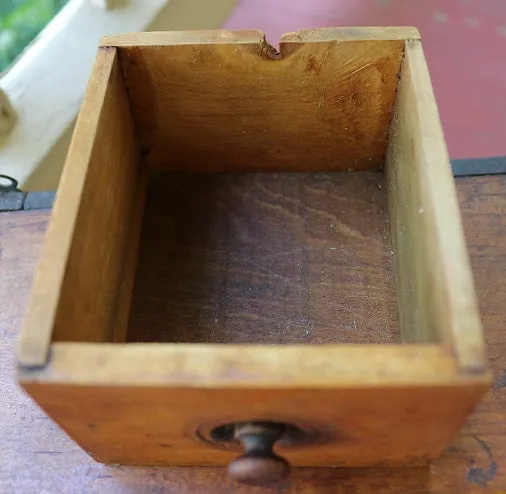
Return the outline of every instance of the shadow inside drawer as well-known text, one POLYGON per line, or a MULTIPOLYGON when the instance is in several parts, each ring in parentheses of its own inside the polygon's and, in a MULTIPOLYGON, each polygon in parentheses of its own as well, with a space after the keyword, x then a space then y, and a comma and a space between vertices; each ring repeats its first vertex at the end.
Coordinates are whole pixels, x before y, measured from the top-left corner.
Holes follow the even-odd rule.
POLYGON ((180 174, 153 173, 149 181, 127 342, 186 342, 284 344, 293 343, 398 343, 399 335, 395 292, 394 267, 386 193, 383 174, 378 172, 343 173, 180 174))

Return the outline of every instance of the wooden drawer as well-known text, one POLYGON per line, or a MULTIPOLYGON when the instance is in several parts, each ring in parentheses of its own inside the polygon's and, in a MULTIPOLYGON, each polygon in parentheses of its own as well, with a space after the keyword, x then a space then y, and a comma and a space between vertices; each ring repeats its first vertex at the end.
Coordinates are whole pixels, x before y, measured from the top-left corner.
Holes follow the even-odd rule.
POLYGON ((266 421, 297 426, 301 440, 281 443, 278 449, 293 465, 350 466, 424 464, 440 454, 490 385, 472 279, 448 156, 418 32, 412 28, 343 28, 290 33, 282 36, 279 55, 258 32, 193 32, 132 34, 105 38, 100 48, 66 162, 21 337, 18 372, 22 386, 72 438, 99 461, 141 465, 226 465, 241 448, 216 427, 241 422, 266 421))

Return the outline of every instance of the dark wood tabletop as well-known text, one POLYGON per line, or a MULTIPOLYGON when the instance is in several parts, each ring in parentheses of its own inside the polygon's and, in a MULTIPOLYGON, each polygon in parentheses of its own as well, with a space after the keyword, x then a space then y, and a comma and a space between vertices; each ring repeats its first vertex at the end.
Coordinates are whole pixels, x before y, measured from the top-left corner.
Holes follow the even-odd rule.
MULTIPOLYGON (((160 493, 277 492, 230 484, 223 469, 201 468, 151 468, 99 465, 74 443, 17 387, 14 363, 18 331, 24 313, 31 282, 50 212, 46 211, 19 211, 0 215, 0 493, 160 493)), ((298 469, 294 471, 291 481, 277 491, 289 493, 483 493, 506 492, 506 334, 502 336, 502 324, 506 314, 506 175, 456 178, 469 250, 474 272, 491 368, 495 375, 494 386, 441 458, 428 468, 406 469, 298 469)))

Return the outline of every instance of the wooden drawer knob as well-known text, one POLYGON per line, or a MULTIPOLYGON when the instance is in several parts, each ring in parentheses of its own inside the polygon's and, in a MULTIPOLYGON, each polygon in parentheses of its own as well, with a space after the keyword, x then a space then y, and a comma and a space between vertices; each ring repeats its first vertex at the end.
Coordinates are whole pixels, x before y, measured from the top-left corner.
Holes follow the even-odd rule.
POLYGON ((235 427, 234 438, 240 442, 244 449, 244 454, 230 463, 228 470, 229 477, 239 482, 250 485, 266 486, 278 483, 286 479, 290 472, 290 467, 287 461, 273 451, 274 444, 286 433, 284 424, 268 423, 253 423, 237 424, 235 427))

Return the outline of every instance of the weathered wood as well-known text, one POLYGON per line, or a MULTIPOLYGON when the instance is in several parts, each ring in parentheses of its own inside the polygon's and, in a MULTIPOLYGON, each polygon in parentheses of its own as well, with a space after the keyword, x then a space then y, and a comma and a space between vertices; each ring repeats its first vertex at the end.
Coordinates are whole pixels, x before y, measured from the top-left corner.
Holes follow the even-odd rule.
MULTIPOLYGON (((234 386, 233 379, 222 387, 213 379, 203 387, 198 385, 173 387, 164 384, 157 386, 146 382, 138 386, 120 385, 115 381, 98 385, 72 385, 71 380, 59 385, 51 376, 47 383, 30 383, 30 376, 25 374, 22 385, 47 413, 56 417, 60 426, 99 462, 136 465, 169 465, 206 466, 227 465, 237 454, 237 450, 229 451, 212 446, 198 437, 198 432, 232 421, 276 420, 297 425, 304 430, 318 430, 323 442, 308 447, 279 449, 293 466, 350 466, 423 465, 440 455, 484 391, 481 383, 454 384, 389 386, 376 385, 360 387, 352 385, 305 388, 293 383, 290 388, 257 385, 252 377, 244 387, 234 386)), ((126 359, 121 359, 121 367, 133 364, 126 359)), ((254 369, 248 365, 245 370, 254 376, 254 369)), ((233 363, 227 372, 234 377, 233 363)), ((143 364, 136 369, 142 372, 143 364)))
MULTIPOLYGON (((465 382, 468 376, 461 376, 453 358, 436 345, 327 345, 316 348, 309 345, 285 345, 281 346, 180 344, 176 345, 152 344, 123 345, 101 343, 91 344, 58 342, 52 345, 52 361, 42 370, 20 369, 20 377, 28 383, 110 386, 114 385, 139 387, 148 386, 161 387, 165 386, 177 394, 180 388, 195 387, 224 388, 233 393, 234 389, 290 389, 295 393, 300 389, 336 389, 351 387, 359 389, 368 389, 374 386, 384 388, 428 385, 437 386, 448 384, 454 385, 465 382)), ((227 403, 216 403, 215 408, 227 407, 227 403)), ((147 420, 146 427, 152 427, 153 423, 147 420)), ((201 412, 188 410, 188 414, 201 412)))
POLYGON ((121 278, 127 245, 134 192, 137 183, 139 158, 129 106, 118 63, 116 50, 112 48, 100 48, 77 125, 52 215, 47 238, 35 280, 28 311, 21 336, 20 364, 30 366, 40 366, 46 364, 51 340, 105 341, 112 337, 118 291, 122 282, 121 278))
MULTIPOLYGON (((253 30, 248 31, 226 30, 196 30, 192 31, 172 30, 173 31, 142 32, 104 36, 101 40, 101 46, 112 46, 120 48, 129 48, 137 46, 166 46, 196 44, 214 44, 247 43, 257 42, 259 36, 265 36, 261 32, 253 30)), ((420 34, 417 28, 397 26, 393 27, 381 27, 368 26, 366 27, 337 27, 310 29, 284 33, 281 37, 281 41, 288 43, 335 41, 346 41, 369 40, 374 41, 420 39, 420 34)))
MULTIPOLYGON (((232 490, 237 493, 252 492, 250 488, 230 484, 222 468, 136 468, 106 466, 95 462, 62 433, 21 391, 15 383, 14 360, 18 328, 26 306, 28 293, 49 216, 48 212, 0 213, 0 297, 2 304, 0 315, 0 383, 4 397, 0 402, 0 441, 4 447, 0 449, 0 492, 50 492, 97 491, 123 494, 145 490, 148 477, 151 490, 176 490, 182 493, 220 493, 232 490)), ((506 420, 506 352, 503 327, 506 286, 506 265, 503 254, 506 247, 506 176, 461 178, 457 182, 463 217, 484 327, 487 350, 496 379, 495 385, 442 457, 429 468, 334 469, 318 468, 302 468, 293 470, 291 483, 284 490, 287 494, 334 492, 344 489, 354 492, 376 493, 379 485, 383 492, 390 494, 420 493, 427 494, 455 493, 470 494, 491 494, 506 490, 506 441, 503 424, 506 420)))
POLYGON ((138 264, 138 258, 140 243, 140 236, 143 223, 145 199, 147 182, 147 175, 145 171, 141 170, 135 187, 128 238, 125 248, 126 252, 124 254, 119 295, 116 306, 115 320, 112 338, 116 342, 125 342, 131 315, 131 304, 132 300, 134 283, 138 264))
POLYGON ((423 293, 409 309, 427 312, 426 319, 449 329, 438 332, 433 345, 392 346, 229 346, 207 345, 222 317, 220 341, 274 343, 347 341, 346 330, 356 331, 356 342, 392 342, 394 304, 384 190, 374 173, 342 171, 322 186, 317 176, 212 176, 155 178, 143 223, 140 263, 132 308, 132 328, 126 339, 141 341, 205 341, 199 345, 105 345, 124 338, 140 225, 144 184, 139 182, 138 156, 151 168, 202 170, 268 170, 301 171, 377 168, 382 164, 405 42, 398 39, 325 38, 290 34, 281 41, 281 58, 256 33, 211 33, 214 43, 196 43, 194 34, 168 35, 165 44, 118 48, 103 46, 83 109, 43 255, 27 325, 33 336, 37 314, 43 318, 43 332, 29 343, 39 343, 35 357, 23 345, 19 380, 28 392, 78 443, 101 461, 134 464, 212 465, 228 463, 232 452, 210 446, 196 431, 234 420, 276 420, 317 430, 323 439, 309 447, 288 449, 285 456, 296 465, 421 465, 438 456, 486 390, 490 380, 480 348, 480 327, 445 147, 419 41, 408 40, 390 148, 389 180, 393 215, 426 234, 419 242, 430 251, 425 282, 415 244, 408 249, 395 239, 401 265, 400 292, 405 279, 415 275, 415 288, 423 293), (424 215, 402 216, 405 192, 408 204, 421 199, 424 215), (343 251, 331 258, 334 236, 335 232, 343 251), (349 329, 335 324, 340 316, 350 317, 349 329), (352 323, 350 312, 335 310, 339 302, 358 315, 352 323), (448 166, 443 172, 431 169, 432 160, 448 166), (168 46, 172 35, 187 42, 168 46), (407 170, 415 170, 414 179, 402 180, 407 170), (52 329, 51 359, 45 361, 52 329))
POLYGON ((157 173, 151 178, 147 198, 128 337, 131 342, 252 343, 262 344, 285 343, 325 344, 334 343, 397 343, 399 338, 395 293, 393 255, 390 243, 386 190, 382 174, 369 172, 319 174, 175 174, 157 173))
POLYGON ((486 367, 481 324, 475 300, 474 286, 468 260, 448 154, 444 140, 428 71, 420 41, 407 41, 406 50, 390 137, 386 169, 393 243, 397 258, 397 290, 401 332, 405 341, 439 341, 454 349, 461 367, 478 372, 486 367))
POLYGON ((380 30, 364 28, 360 30, 337 30, 318 36, 315 31, 287 34, 280 39, 280 57, 266 42, 262 33, 254 31, 241 32, 225 31, 213 32, 145 33, 103 39, 103 45, 118 46, 134 114, 147 164, 158 169, 184 171, 286 171, 376 169, 384 165, 388 133, 404 46, 401 36, 414 31, 393 28, 380 30))

